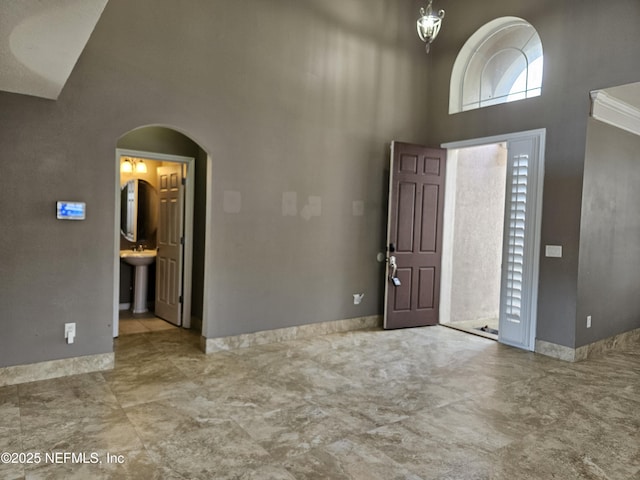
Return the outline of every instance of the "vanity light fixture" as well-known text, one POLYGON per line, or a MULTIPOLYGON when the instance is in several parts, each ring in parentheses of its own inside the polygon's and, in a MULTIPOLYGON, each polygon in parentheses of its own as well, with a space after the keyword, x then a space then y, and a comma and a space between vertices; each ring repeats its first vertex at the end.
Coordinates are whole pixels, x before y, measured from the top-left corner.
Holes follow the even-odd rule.
POLYGON ((147 166, 142 159, 137 160, 126 156, 124 160, 121 164, 121 173, 133 173, 134 171, 137 173, 147 173, 147 166))
POLYGON ((147 167, 143 160, 141 159, 136 163, 135 164, 135 169, 137 173, 147 173, 147 167))
POLYGON ((426 8, 420 8, 420 13, 421 17, 417 20, 417 31, 420 38, 426 45, 426 53, 428 54, 430 50, 430 45, 437 36, 440 30, 443 19, 445 15, 445 11, 442 9, 437 12, 437 14, 433 12, 432 4, 434 0, 429 0, 426 8))
POLYGON ((131 162, 128 158, 125 158, 123 162, 121 164, 120 169, 121 173, 132 173, 133 171, 133 166, 131 162))

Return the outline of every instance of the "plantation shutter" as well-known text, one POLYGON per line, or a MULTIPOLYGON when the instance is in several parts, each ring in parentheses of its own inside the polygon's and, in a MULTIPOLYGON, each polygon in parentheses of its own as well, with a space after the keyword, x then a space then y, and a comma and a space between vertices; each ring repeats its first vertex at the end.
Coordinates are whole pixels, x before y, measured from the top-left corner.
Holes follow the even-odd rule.
POLYGON ((532 256, 533 236, 535 214, 534 195, 535 163, 533 159, 534 145, 532 140, 510 143, 510 154, 507 172, 502 279, 499 333, 499 341, 520 348, 532 349, 531 335, 532 314, 534 310, 531 305, 534 278, 532 266, 534 260, 532 256))
POLYGON ((509 227, 507 235, 508 243, 508 259, 506 272, 507 280, 505 295, 505 312, 507 321, 511 322, 520 323, 522 319, 524 258, 525 252, 526 219, 527 207, 527 187, 529 164, 529 155, 517 155, 513 157, 512 173, 510 186, 509 227))

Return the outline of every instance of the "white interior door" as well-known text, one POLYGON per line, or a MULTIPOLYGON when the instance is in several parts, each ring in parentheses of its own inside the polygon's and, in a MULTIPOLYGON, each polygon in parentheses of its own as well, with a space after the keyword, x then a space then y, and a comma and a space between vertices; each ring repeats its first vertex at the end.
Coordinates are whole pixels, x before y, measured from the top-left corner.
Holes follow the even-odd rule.
POLYGON ((155 315, 179 326, 182 322, 182 281, 184 206, 183 165, 177 164, 158 168, 159 214, 157 237, 158 250, 156 260, 156 282, 155 315))

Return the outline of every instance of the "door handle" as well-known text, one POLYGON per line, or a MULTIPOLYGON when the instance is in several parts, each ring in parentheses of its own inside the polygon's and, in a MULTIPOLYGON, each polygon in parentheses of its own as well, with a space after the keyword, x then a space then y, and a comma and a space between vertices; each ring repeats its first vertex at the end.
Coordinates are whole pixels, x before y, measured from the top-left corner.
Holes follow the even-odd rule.
POLYGON ((401 285, 401 283, 399 279, 396 275, 397 271, 397 264, 396 257, 394 256, 390 256, 389 259, 389 266, 391 270, 390 276, 389 276, 393 284, 397 287, 401 285))

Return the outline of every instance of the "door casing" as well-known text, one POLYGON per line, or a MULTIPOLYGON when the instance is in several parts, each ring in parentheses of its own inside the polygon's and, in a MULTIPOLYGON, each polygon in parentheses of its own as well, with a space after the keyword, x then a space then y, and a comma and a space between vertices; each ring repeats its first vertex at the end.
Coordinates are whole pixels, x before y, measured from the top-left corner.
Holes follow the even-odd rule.
MULTIPOLYGON (((456 169, 457 149, 501 143, 506 143, 508 151, 510 143, 525 139, 533 138, 536 145, 535 152, 536 169, 531 174, 530 184, 532 189, 532 201, 530 214, 533 216, 529 240, 532 248, 528 249, 525 260, 528 266, 528 299, 527 312, 528 332, 527 341, 522 345, 512 345, 531 351, 535 351, 535 342, 536 330, 541 231, 545 141, 546 129, 532 130, 454 142, 445 143, 440 146, 448 150, 449 166, 446 173, 445 188, 445 205, 443 229, 444 228, 440 307, 440 315, 441 323, 450 318, 451 312, 452 259, 451 236, 454 220, 452 206, 454 202, 447 198, 451 195, 455 195, 456 169)), ((501 299, 506 287, 501 283, 501 299)), ((511 344, 499 338, 501 342, 511 344)), ((506 155, 511 156, 509 150, 506 155)), ((505 265, 501 267, 504 272, 505 265)))
MULTIPOLYGON (((120 157, 124 156, 186 164, 187 168, 187 186, 185 192, 185 208, 184 221, 185 237, 183 267, 183 291, 182 326, 188 329, 191 325, 191 304, 193 257, 193 230, 194 208, 195 162, 194 157, 189 157, 126 149, 116 148, 116 162, 114 238, 114 257, 113 318, 113 337, 117 337, 119 330, 119 303, 120 271, 120 209, 121 205, 120 186, 120 157)), ((207 182, 207 191, 209 191, 209 176, 207 182)), ((203 318, 203 331, 206 323, 203 318)), ((203 317, 206 310, 203 305, 203 317)), ((205 286, 207 284, 205 271, 205 286)), ((205 258, 207 247, 205 244, 205 258)), ((207 220, 210 215, 207 211, 207 220)))

